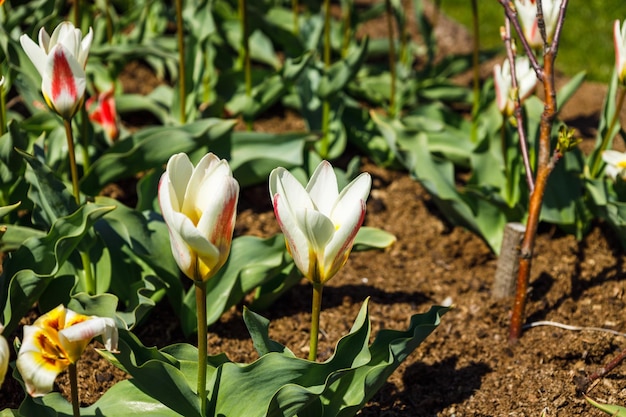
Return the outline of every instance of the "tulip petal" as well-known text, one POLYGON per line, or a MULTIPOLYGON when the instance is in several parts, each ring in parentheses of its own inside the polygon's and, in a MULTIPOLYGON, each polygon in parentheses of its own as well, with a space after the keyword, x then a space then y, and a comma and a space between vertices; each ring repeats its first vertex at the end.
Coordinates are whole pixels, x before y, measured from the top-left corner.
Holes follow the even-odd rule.
POLYGON ((296 218, 299 227, 304 234, 307 240, 311 245, 313 251, 322 255, 326 246, 333 236, 335 232, 335 226, 331 220, 323 214, 317 211, 309 209, 298 209, 296 212, 296 218))
POLYGON ((1 386, 5 378, 8 369, 10 354, 9 346, 7 340, 2 336, 2 332, 4 328, 0 323, 0 386, 1 386))
POLYGON ((52 50, 49 55, 45 71, 42 75, 42 90, 44 97, 50 106, 52 108, 63 117, 67 119, 72 117, 78 108, 84 95, 86 84, 86 77, 83 69, 65 47, 58 43, 52 50))
POLYGON ((26 35, 22 35, 20 38, 20 43, 24 51, 39 73, 42 77, 46 70, 48 58, 46 52, 39 47, 35 42, 26 35))
POLYGON ((306 190, 317 210, 329 216, 333 205, 339 194, 336 175, 331 165, 328 161, 322 161, 318 166, 311 177, 307 185, 306 190))
POLYGON ((296 221, 295 214, 291 211, 284 194, 276 193, 273 199, 273 203, 275 215, 280 227, 284 234, 288 249, 296 265, 301 272, 305 274, 309 271, 310 264, 309 253, 309 242, 296 221))
POLYGON ((114 320, 110 318, 98 317, 94 317, 82 322, 70 326, 64 329, 59 332, 59 340, 66 349, 69 345, 84 341, 88 342, 96 336, 103 335, 105 347, 110 351, 114 351, 117 349, 118 335, 114 320))
POLYGON ((58 350, 59 346, 55 344, 55 338, 53 332, 48 332, 44 329, 33 325, 31 326, 24 326, 23 331, 24 335, 22 344, 19 351, 16 365, 25 383, 29 395, 36 397, 43 396, 52 390, 54 381, 57 375, 61 372, 66 369, 70 362, 66 359, 62 357, 62 353, 58 350), (56 355, 51 355, 50 352, 57 353, 56 355))
POLYGON ((40 48, 46 53, 44 54, 48 54, 49 50, 50 42, 50 37, 46 30, 42 27, 39 32, 38 35, 38 39, 40 48))
POLYGON ((166 172, 163 174, 159 188, 159 196, 163 192, 167 192, 168 197, 167 202, 161 202, 161 209, 170 208, 175 211, 180 211, 184 200, 188 182, 194 170, 193 165, 186 154, 181 153, 171 156, 168 162, 166 172))

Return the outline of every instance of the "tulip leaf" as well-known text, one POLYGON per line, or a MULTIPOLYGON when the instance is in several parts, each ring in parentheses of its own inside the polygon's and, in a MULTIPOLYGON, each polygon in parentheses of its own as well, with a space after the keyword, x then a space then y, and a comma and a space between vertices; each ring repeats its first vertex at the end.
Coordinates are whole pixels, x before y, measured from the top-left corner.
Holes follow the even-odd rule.
POLYGON ((10 259, 4 265, 3 279, 10 277, 9 283, 0 285, 4 290, 0 296, 0 300, 5 300, 3 307, 3 321, 9 334, 23 316, 39 298, 48 285, 65 262, 97 220, 115 208, 92 203, 87 203, 68 216, 59 218, 55 221, 47 235, 43 237, 35 236, 28 239, 18 248, 10 259))
POLYGON ((368 40, 367 38, 357 47, 352 49, 344 60, 337 61, 330 67, 325 75, 321 78, 317 92, 318 97, 323 98, 328 98, 343 89, 346 85, 354 76, 362 65, 366 55, 368 47, 368 40))
MULTIPOLYGON (((370 324, 366 301, 363 305, 350 332, 338 341, 334 355, 324 362, 314 362, 295 357, 288 349, 270 339, 267 333, 268 321, 250 311, 245 312, 245 320, 261 357, 250 364, 232 363, 225 355, 209 356, 207 368, 208 414, 233 417, 338 416, 354 416, 385 383, 387 379, 407 356, 438 326, 441 317, 449 308, 433 307, 426 313, 412 316, 407 330, 381 330, 370 346, 370 324)), ((180 344, 167 347, 160 351, 142 346, 134 336, 121 331, 120 354, 115 354, 116 363, 132 375, 134 384, 151 397, 155 403, 166 404, 183 415, 197 415, 197 399, 192 388, 197 374, 197 350, 190 345, 180 344)))
POLYGON ((251 132, 234 132, 232 136, 232 144, 230 164, 234 176, 243 187, 267 181, 270 172, 279 165, 289 169, 303 164, 304 145, 314 137, 309 133, 292 133, 278 134, 251 132))
POLYGON ((81 189, 88 194, 93 195, 98 193, 106 184, 124 178, 128 178, 144 170, 159 167, 166 163, 171 155, 180 152, 189 153, 203 147, 211 148, 221 146, 221 154, 229 148, 226 141, 235 122, 231 120, 211 119, 204 119, 181 126, 168 126, 143 129, 123 140, 118 142, 104 153, 98 160, 94 162, 81 181, 81 189))
POLYGON ((0 239, 0 251, 7 252, 16 250, 20 246, 28 239, 32 237, 42 238, 47 234, 43 231, 29 227, 7 224, 2 224, 0 227, 6 227, 6 231, 2 235, 0 239))
POLYGON ((180 272, 171 252, 167 227, 160 217, 151 212, 142 213, 132 209, 113 199, 105 197, 97 197, 95 202, 116 207, 114 211, 96 223, 95 229, 102 240, 102 244, 110 254, 108 260, 103 258, 101 267, 111 269, 111 291, 119 297, 127 307, 126 312, 118 312, 127 326, 131 326, 150 310, 161 297, 159 293, 166 292, 175 311, 180 311, 183 289, 179 278, 180 272))
POLYGON ((354 251, 360 251, 372 249, 383 249, 390 246, 396 242, 396 237, 392 234, 381 229, 363 226, 359 229, 354 242, 354 251))
MULTIPOLYGON (((250 236, 243 236, 233 239, 230 256, 226 263, 216 275, 209 280, 207 287, 207 320, 208 324, 216 322, 222 314, 232 306, 238 303, 246 294, 264 283, 277 277, 281 277, 281 272, 285 265, 284 254, 285 250, 283 237, 276 236, 266 239, 250 236)), ((194 288, 192 287, 188 292, 184 300, 184 305, 180 314, 182 331, 186 334, 194 333, 197 328, 197 320, 194 288)))
POLYGON ((30 185, 28 196, 34 205, 32 215, 34 223, 43 226, 50 227, 59 217, 66 216, 75 211, 77 206, 74 198, 63 182, 56 177, 49 167, 45 165, 35 157, 24 152, 18 151, 30 166, 25 173, 25 179, 30 185))
POLYGON ((608 404, 600 403, 594 400, 589 397, 585 396, 586 401, 593 406, 606 413, 614 417, 626 417, 626 408, 621 406, 608 404))

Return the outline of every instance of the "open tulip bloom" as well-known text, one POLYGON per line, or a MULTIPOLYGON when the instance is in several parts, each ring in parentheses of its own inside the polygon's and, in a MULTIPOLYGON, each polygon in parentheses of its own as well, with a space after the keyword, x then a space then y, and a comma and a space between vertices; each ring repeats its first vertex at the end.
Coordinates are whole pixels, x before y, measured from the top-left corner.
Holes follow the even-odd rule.
POLYGON ((186 154, 181 153, 172 156, 168 162, 166 171, 161 178, 158 193, 161 210, 169 231, 172 252, 179 267, 186 276, 196 281, 206 281, 222 267, 229 255, 235 222, 239 188, 238 182, 234 178, 226 160, 221 160, 215 155, 210 153, 204 156, 195 168, 186 154))
POLYGON ((83 38, 81 31, 69 22, 63 22, 56 27, 50 37, 43 27, 39 32, 39 46, 25 34, 20 37, 20 42, 25 52, 36 68, 42 78, 42 92, 47 105, 66 120, 71 119, 82 103, 86 85, 86 77, 84 69, 93 37, 93 33, 90 27, 88 34, 83 38))
POLYGON ((330 163, 323 161, 316 169, 306 187, 302 186, 289 171, 281 167, 273 170, 270 175, 269 188, 276 217, 285 236, 288 249, 296 265, 305 277, 315 283, 325 283, 345 264, 357 233, 363 222, 366 208, 365 203, 371 187, 371 176, 367 173, 361 174, 349 184, 339 193, 336 176, 330 163))
POLYGON ((106 350, 113 351, 117 350, 118 333, 113 319, 78 314, 61 305, 40 317, 31 325, 24 326, 24 334, 23 341, 18 353, 17 362, 17 367, 23 379, 29 394, 34 397, 43 396, 51 391, 56 376, 78 360, 86 347, 93 337, 102 335, 106 350))
POLYGON ((228 162, 211 153, 204 156, 195 168, 185 153, 178 153, 169 159, 166 170, 160 180, 158 194, 161 211, 169 232, 172 253, 179 267, 185 275, 193 280, 196 288, 196 301, 198 325, 198 381, 197 391, 201 401, 201 409, 204 414, 206 407, 206 378, 207 344, 206 295, 207 280, 215 275, 227 260, 230 250, 234 228, 239 191, 239 185, 232 175, 228 162))
MULTIPOLYGON (((513 0, 519 17, 525 37, 531 47, 535 48, 542 47, 544 42, 539 29, 537 14, 537 0, 513 0)), ((555 30, 559 12, 560 0, 542 0, 543 17, 546 30, 547 42, 550 42, 555 30)))
POLYGON ((313 294, 309 360, 316 360, 322 292, 324 283, 334 276, 347 260, 357 233, 364 220, 366 206, 365 202, 371 187, 371 177, 366 172, 360 175, 339 192, 336 176, 330 163, 323 160, 316 169, 305 188, 292 174, 282 167, 274 169, 270 174, 269 187, 276 218, 285 236, 287 248, 300 272, 313 283, 313 294))

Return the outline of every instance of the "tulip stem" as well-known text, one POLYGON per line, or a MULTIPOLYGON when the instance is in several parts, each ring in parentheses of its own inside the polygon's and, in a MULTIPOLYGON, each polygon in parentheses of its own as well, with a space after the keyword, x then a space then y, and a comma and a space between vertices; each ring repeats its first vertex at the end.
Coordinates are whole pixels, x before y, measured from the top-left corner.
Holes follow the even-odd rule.
POLYGON ((90 168, 89 146, 88 133, 88 116, 86 107, 83 105, 81 108, 81 126, 80 124, 81 132, 82 147, 83 169, 83 173, 87 172, 90 168))
POLYGON ((206 306, 206 294, 207 282, 200 280, 194 281, 196 298, 198 329, 198 364, 197 389, 201 404, 201 415, 206 416, 206 405, 207 395, 206 391, 207 357, 207 333, 206 306))
POLYGON ((477 0, 471 0, 472 7, 473 37, 473 52, 472 56, 473 66, 473 96, 472 119, 472 124, 471 137, 472 143, 476 143, 478 139, 478 118, 480 110, 480 57, 479 53, 480 49, 480 43, 479 20, 477 0))
POLYGON ((68 374, 70 382, 70 392, 73 414, 74 417, 80 417, 80 411, 78 393, 77 372, 76 363, 71 363, 68 368, 68 374))
MULTIPOLYGON (((324 159, 328 158, 329 147, 330 121, 330 97, 327 96, 322 99, 322 136, 320 146, 320 156, 324 159)), ((331 47, 330 26, 331 22, 330 17, 330 0, 324 0, 324 11, 325 15, 324 19, 323 50, 324 68, 327 74, 331 64, 331 47)))
POLYGON ((602 152, 606 149, 609 144, 610 140, 614 135, 613 131, 619 119, 620 112, 623 106, 626 95, 626 88, 621 88, 615 109, 615 110, 608 127, 602 140, 601 144, 596 153, 594 153, 592 166, 590 172, 592 178, 596 178, 599 174, 599 170, 601 165, 602 157, 602 152))
POLYGON ((80 194, 78 182, 78 173, 75 155, 74 141, 73 136, 72 130, 71 119, 64 119, 64 123, 68 145, 68 150, 70 161, 70 165, 71 177, 73 188, 73 194, 77 205, 80 205, 80 194))
POLYGON ((388 41, 389 51, 388 56, 390 76, 390 92, 389 109, 388 113, 389 117, 394 118, 396 117, 396 82, 397 75, 396 66, 396 58, 395 43, 393 27, 393 10, 391 0, 385 0, 387 28, 388 32, 388 41))
POLYGON ((319 330, 319 320, 321 308, 321 304, 323 288, 323 283, 313 283, 312 313, 311 321, 310 340, 310 347, 308 360, 312 361, 316 361, 317 357, 318 340, 319 330))
POLYGON ((177 35, 179 55, 179 79, 180 119, 181 124, 186 124, 186 88, 185 65, 184 33, 182 13, 183 5, 183 0, 176 0, 175 3, 176 7, 177 29, 177 35))

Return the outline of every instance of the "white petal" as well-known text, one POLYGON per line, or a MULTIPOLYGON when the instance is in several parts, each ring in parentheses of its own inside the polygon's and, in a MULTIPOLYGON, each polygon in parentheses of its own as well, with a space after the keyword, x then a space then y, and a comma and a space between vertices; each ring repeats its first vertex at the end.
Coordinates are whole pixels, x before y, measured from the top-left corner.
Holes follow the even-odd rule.
POLYGON ((173 210, 180 211, 183 204, 188 183, 194 169, 193 165, 186 154, 180 153, 170 157, 165 174, 167 181, 170 185, 170 204, 173 210))
POLYGON ((29 395, 36 397, 42 396, 52 391, 55 378, 63 369, 57 366, 52 366, 48 363, 42 360, 42 356, 38 346, 34 342, 34 336, 42 330, 35 326, 27 326, 23 327, 23 342, 18 353, 16 365, 25 383, 29 395))
POLYGON ((213 243, 222 238, 221 234, 228 233, 232 236, 234 224, 233 216, 236 212, 236 208, 239 194, 239 186, 236 180, 230 176, 224 176, 220 177, 212 177, 201 186, 200 193, 201 199, 197 202, 203 211, 198 224, 197 229, 213 243), (228 226, 229 231, 224 229, 224 226, 228 226))
POLYGON ((77 61, 84 67, 85 67, 89 52, 90 47, 93 39, 93 31, 91 27, 90 27, 88 32, 86 36, 82 39, 77 57, 77 61))
POLYGON ((298 225, 294 214, 291 210, 284 195, 277 192, 273 199, 274 212, 277 220, 285 237, 289 251, 298 269, 306 276, 308 277, 310 260, 309 257, 309 242, 298 225))
POLYGON ((337 179, 331 164, 327 161, 322 161, 315 170, 308 183, 306 189, 316 209, 328 216, 329 216, 332 208, 339 194, 338 190, 337 179))
MULTIPOLYGON (((9 364, 10 354, 9 346, 7 340, 0 334, 0 386, 1 386, 5 378, 9 364)), ((0 333, 2 333, 3 326, 0 325, 0 333)))
POLYGON ((46 52, 41 48, 31 39, 26 35, 22 35, 20 38, 20 42, 26 54, 36 68, 40 75, 43 75, 46 69, 48 60, 46 52))
POLYGON ((622 164, 626 164, 626 154, 618 151, 612 150, 605 150, 602 154, 602 158, 606 163, 614 166, 618 166, 622 164))
POLYGON ((331 220, 323 214, 317 211, 309 209, 300 209, 296 211, 296 220, 300 228, 309 242, 312 249, 318 256, 323 255, 326 246, 333 236, 335 232, 335 226, 331 220))
POLYGON ((63 345, 64 341, 71 343, 79 341, 89 341, 96 336, 103 335, 103 339, 107 350, 112 351, 117 350, 118 333, 113 319, 101 317, 93 317, 86 321, 72 325, 64 329, 59 332, 59 338, 63 345))

